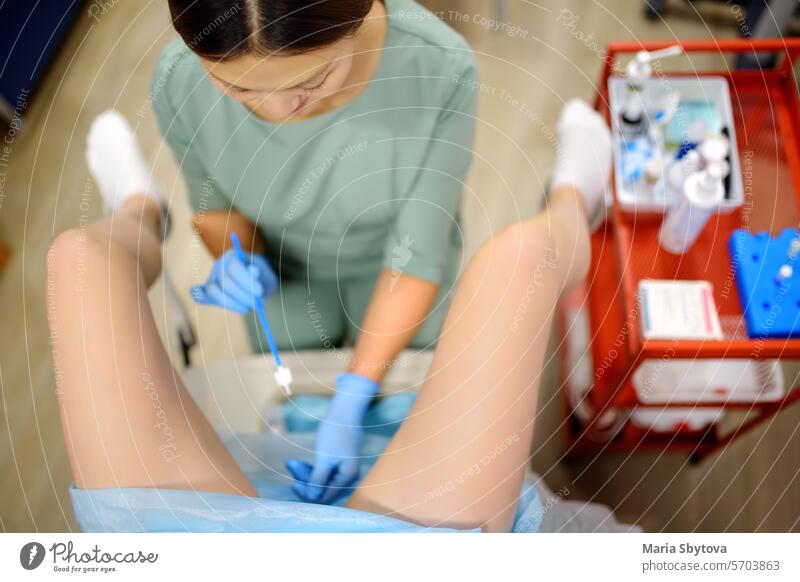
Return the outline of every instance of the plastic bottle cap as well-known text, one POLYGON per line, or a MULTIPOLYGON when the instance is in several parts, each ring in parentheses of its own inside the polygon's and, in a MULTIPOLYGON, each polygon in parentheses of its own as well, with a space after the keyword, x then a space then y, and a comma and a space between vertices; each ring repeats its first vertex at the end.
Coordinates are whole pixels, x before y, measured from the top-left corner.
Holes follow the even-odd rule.
POLYGON ((650 54, 646 51, 639 51, 636 55, 628 64, 626 68, 626 74, 632 84, 637 85, 641 83, 652 75, 652 68, 650 54))
POLYGON ((728 139, 721 135, 715 135, 708 138, 699 146, 700 154, 709 164, 720 162, 726 159, 730 151, 730 143, 728 139))

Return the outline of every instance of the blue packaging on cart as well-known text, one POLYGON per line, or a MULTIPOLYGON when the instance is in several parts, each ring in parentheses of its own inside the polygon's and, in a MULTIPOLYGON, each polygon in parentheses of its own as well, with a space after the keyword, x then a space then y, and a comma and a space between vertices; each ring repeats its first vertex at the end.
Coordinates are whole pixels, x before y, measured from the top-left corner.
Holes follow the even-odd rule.
POLYGON ((729 240, 729 249, 740 301, 749 338, 800 338, 800 258, 793 249, 798 244, 799 232, 794 228, 787 228, 774 238, 767 231, 753 234, 743 229, 735 230, 729 240))

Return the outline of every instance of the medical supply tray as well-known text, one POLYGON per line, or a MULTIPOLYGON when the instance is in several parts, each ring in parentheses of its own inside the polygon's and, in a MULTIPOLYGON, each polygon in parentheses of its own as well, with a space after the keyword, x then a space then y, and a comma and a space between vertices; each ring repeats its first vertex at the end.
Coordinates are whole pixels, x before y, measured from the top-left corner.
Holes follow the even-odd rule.
MULTIPOLYGON (((727 129, 731 142, 736 145, 737 139, 729 87, 724 77, 705 75, 700 78, 674 75, 664 76, 660 75, 648 79, 644 84, 644 92, 648 93, 668 95, 672 94, 679 95, 681 99, 708 100, 718 111, 720 127, 710 129, 718 134, 723 128, 727 129)), ((615 156, 615 192, 618 205, 626 212, 663 212, 670 201, 662 195, 655 198, 643 195, 640 187, 631 187, 623 178, 621 170, 621 148, 624 141, 619 122, 619 118, 625 102, 627 81, 624 76, 612 75, 608 82, 608 101, 611 114, 610 118, 615 156)), ((743 205, 744 191, 740 170, 741 166, 738 151, 732 150, 730 158, 731 176, 725 198, 720 206, 722 211, 728 212, 743 205)), ((650 99, 656 99, 655 95, 651 95, 650 99)))

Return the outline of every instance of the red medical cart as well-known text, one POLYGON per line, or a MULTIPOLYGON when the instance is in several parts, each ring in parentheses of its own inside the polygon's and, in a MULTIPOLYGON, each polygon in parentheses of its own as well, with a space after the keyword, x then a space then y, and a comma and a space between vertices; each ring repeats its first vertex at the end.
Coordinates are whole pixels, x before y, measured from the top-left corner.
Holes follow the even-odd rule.
MULTIPOLYGON (((658 236, 662 215, 623 211, 615 193, 605 221, 592 237, 592 266, 580 299, 589 316, 589 342, 594 381, 586 397, 593 413, 590 423, 577 423, 572 416, 566 424, 569 456, 582 452, 660 450, 684 451, 695 461, 721 448, 800 399, 800 390, 789 387, 780 399, 768 402, 671 402, 657 405, 641 402, 633 385, 633 373, 646 360, 682 358, 800 359, 800 339, 748 339, 728 253, 728 238, 735 228, 746 227, 753 232, 768 231, 775 234, 785 227, 797 227, 800 214, 800 108, 793 69, 800 50, 800 39, 748 40, 636 42, 613 43, 609 46, 594 107, 609 119, 608 79, 617 69, 617 60, 643 50, 651 51, 680 44, 689 57, 699 53, 778 53, 778 65, 768 70, 735 70, 670 72, 668 62, 659 68, 659 74, 692 76, 715 75, 728 79, 740 159, 745 161, 745 205, 729 213, 714 215, 689 253, 679 256, 669 254, 659 247, 658 236), (715 302, 724 332, 721 340, 685 341, 654 341, 643 338, 637 294, 639 282, 644 279, 708 280, 713 284, 715 302), (748 413, 738 426, 723 433, 716 424, 697 432, 682 430, 668 434, 640 428, 627 421, 610 441, 592 438, 604 413, 653 406, 660 408, 710 407, 741 410, 748 413)), ((563 351, 568 327, 564 301, 559 308, 559 349, 563 351)), ((569 412, 568 384, 571 371, 562 353, 562 387, 569 412)))

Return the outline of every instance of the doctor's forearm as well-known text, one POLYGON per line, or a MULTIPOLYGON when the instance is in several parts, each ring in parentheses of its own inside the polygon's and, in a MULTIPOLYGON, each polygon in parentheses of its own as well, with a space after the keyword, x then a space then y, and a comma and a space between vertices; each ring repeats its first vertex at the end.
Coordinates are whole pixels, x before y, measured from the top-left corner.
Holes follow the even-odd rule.
POLYGON ((231 233, 236 232, 243 247, 247 252, 262 255, 265 251, 262 239, 258 231, 258 227, 238 211, 211 211, 194 215, 192 223, 194 228, 213 257, 219 257, 231 246, 230 237, 231 233))
POLYGON ((428 316, 435 300, 439 286, 434 283, 412 276, 383 269, 379 276, 369 305, 347 371, 381 382, 397 355, 409 344, 428 316))

